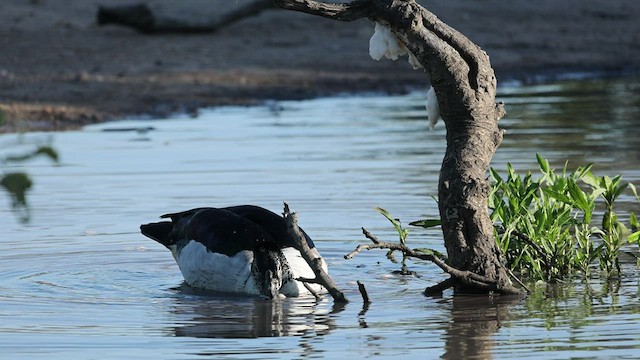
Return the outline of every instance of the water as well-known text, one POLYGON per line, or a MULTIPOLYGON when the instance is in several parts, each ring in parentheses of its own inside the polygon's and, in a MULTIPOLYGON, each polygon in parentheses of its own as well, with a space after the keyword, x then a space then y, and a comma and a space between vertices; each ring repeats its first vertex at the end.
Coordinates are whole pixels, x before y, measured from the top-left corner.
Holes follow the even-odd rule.
MULTIPOLYGON (((628 258, 623 263, 624 278, 616 284, 592 278, 590 285, 578 282, 537 292, 525 299, 479 299, 460 297, 425 298, 420 291, 446 277, 433 265, 417 261, 408 264, 421 278, 392 275, 399 266, 386 261, 383 252, 369 251, 347 261, 342 257, 365 240, 359 229, 364 226, 382 239, 395 240, 394 229, 372 208, 382 206, 405 222, 438 215, 435 200, 438 172, 445 145, 443 124, 429 132, 424 109, 424 93, 401 96, 364 96, 275 103, 253 108, 231 107, 204 111, 196 118, 176 116, 170 119, 115 122, 53 135, 56 149, 62 154, 61 166, 53 166, 42 158, 25 166, 36 182, 29 196, 32 212, 32 222, 20 225, 7 206, 0 206, 2 228, 0 262, 0 359, 195 359, 204 357, 241 359, 322 358, 571 358, 638 358, 640 354, 640 274, 628 258), (168 250, 137 233, 139 224, 155 220, 162 213, 197 207, 253 203, 281 212, 283 200, 288 202, 329 263, 331 274, 353 302, 340 308, 327 298, 317 302, 310 298, 275 301, 198 292, 183 285, 181 276, 168 250), (363 280, 374 303, 363 308, 355 281, 363 280), (113 131, 151 127, 148 131, 113 131)), ((536 169, 536 151, 560 168, 568 158, 572 167, 595 161, 597 174, 623 174, 625 180, 640 184, 640 140, 636 130, 640 114, 640 85, 636 79, 569 81, 543 85, 503 87, 499 91, 509 113, 500 125, 508 131, 493 164, 503 170, 509 161, 519 170, 536 169)), ((411 228, 410 244, 444 250, 439 232, 411 228)), ((19 151, 14 134, 0 137, 4 153, 19 151)), ((634 198, 629 193, 621 197, 622 205, 638 211, 634 198)), ((45 134, 29 134, 26 139, 43 138, 45 134)))

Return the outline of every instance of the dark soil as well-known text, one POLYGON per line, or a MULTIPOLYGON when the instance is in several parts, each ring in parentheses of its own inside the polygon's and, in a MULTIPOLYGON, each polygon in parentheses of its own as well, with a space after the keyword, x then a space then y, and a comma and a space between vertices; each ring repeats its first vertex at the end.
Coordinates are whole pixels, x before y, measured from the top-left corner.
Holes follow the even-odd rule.
MULTIPOLYGON (((299 99, 346 92, 401 92, 430 86, 423 71, 413 71, 406 61, 373 61, 368 54, 368 43, 374 26, 367 20, 345 23, 282 10, 271 10, 236 23, 216 33, 189 35, 182 34, 146 35, 118 26, 97 26, 95 19, 98 5, 130 4, 132 0, 4 0, 0 17, 0 132, 27 130, 61 130, 117 118, 137 116, 160 116, 175 112, 196 113, 199 108, 227 104, 255 104, 267 99, 299 99)), ((512 0, 431 0, 423 4, 442 19, 462 32, 488 52, 500 81, 571 72, 602 71, 619 74, 634 73, 640 68, 640 1, 616 0, 512 0)), ((248 0, 148 0, 148 4, 158 11, 172 16, 205 19, 242 5, 248 0)))

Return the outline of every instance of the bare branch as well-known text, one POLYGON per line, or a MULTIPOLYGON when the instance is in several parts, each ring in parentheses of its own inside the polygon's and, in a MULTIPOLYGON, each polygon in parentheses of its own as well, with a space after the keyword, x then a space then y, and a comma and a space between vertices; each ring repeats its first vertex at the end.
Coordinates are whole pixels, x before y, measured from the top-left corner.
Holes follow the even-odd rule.
POLYGON ((321 299, 320 295, 308 284, 309 283, 303 282, 303 284, 308 291, 314 296, 316 300, 320 300, 321 299))
POLYGON ((326 3, 310 0, 273 0, 274 4, 282 9, 291 10, 342 21, 353 21, 362 18, 369 17, 372 13, 372 8, 370 0, 357 0, 347 4, 341 3, 326 3))
POLYGON ((362 226, 362 231, 366 238, 367 238, 372 241, 372 242, 376 244, 380 243, 380 242, 376 237, 363 227, 362 226))
POLYGON ((531 292, 527 286, 509 269, 507 269, 508 272, 512 279, 516 281, 527 293, 531 293, 531 292))
POLYGON ((357 284, 360 292, 363 299, 364 304, 370 304, 371 302, 366 289, 363 283, 358 280, 357 279, 357 284))
POLYGON ((321 284, 316 278, 310 279, 312 278, 297 278, 294 280, 302 282, 306 284, 321 284))
POLYGON ((396 245, 394 244, 390 244, 379 242, 372 245, 368 244, 361 244, 357 246, 355 250, 348 254, 343 257, 346 259, 351 259, 354 257, 363 250, 380 249, 400 250, 398 249, 393 249, 388 246, 391 245, 396 245))
POLYGON ((449 278, 433 286, 429 287, 425 289, 424 294, 427 296, 441 295, 443 291, 454 286, 457 281, 454 277, 449 277, 449 278))
POLYGON ((505 294, 521 294, 521 291, 510 285, 500 285, 495 281, 488 278, 469 271, 459 270, 447 264, 444 260, 437 256, 416 251, 400 243, 388 243, 378 241, 378 243, 370 244, 364 244, 358 245, 356 249, 349 254, 345 255, 345 259, 350 259, 363 250, 378 249, 386 249, 400 251, 406 256, 416 258, 433 262, 436 266, 440 267, 443 271, 451 275, 457 280, 482 290, 495 291, 505 294))
POLYGON ((316 276, 315 279, 300 279, 304 282, 312 282, 320 284, 325 287, 333 298, 335 302, 349 302, 343 292, 338 289, 336 285, 326 272, 325 272, 320 263, 313 255, 304 235, 302 233, 297 224, 297 214, 290 212, 288 204, 284 202, 284 209, 283 216, 287 224, 287 230, 291 237, 295 240, 302 255, 302 256, 311 268, 316 276))

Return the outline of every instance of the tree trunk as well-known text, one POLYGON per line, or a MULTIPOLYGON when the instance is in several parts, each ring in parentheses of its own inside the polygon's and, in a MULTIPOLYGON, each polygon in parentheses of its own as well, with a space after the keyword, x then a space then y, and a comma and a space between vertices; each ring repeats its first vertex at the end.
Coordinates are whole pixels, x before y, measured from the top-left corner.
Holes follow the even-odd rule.
POLYGON ((490 188, 486 174, 491 160, 502 139, 502 134, 497 125, 498 121, 504 114, 504 106, 495 102, 496 88, 496 79, 487 54, 463 35, 440 20, 413 0, 356 0, 346 4, 330 4, 307 0, 273 0, 280 7, 344 21, 350 21, 365 17, 377 22, 387 24, 427 71, 437 96, 441 115, 447 128, 447 147, 441 170, 438 189, 439 207, 445 244, 450 266, 459 270, 472 272, 490 280, 494 286, 488 288, 464 281, 453 281, 456 293, 486 293, 490 290, 505 293, 520 293, 512 286, 494 237, 493 226, 488 214, 487 199, 490 188))
POLYGON ((169 16, 158 14, 146 4, 142 3, 132 5, 100 6, 97 13, 97 24, 102 25, 113 24, 130 27, 140 32, 149 34, 162 33, 212 33, 217 31, 226 26, 248 17, 255 16, 263 11, 274 7, 273 3, 269 0, 255 0, 228 13, 215 18, 199 20, 169 16))

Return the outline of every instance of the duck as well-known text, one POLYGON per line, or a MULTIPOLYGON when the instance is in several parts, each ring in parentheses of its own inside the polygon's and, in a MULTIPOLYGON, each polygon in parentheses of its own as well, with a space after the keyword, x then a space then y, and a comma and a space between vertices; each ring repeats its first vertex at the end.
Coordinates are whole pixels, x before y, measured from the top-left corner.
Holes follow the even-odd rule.
MULTIPOLYGON (((166 214, 160 216, 164 221, 142 224, 140 228, 142 234, 166 247, 172 254, 186 282, 190 287, 221 292, 255 295, 270 299, 278 297, 296 297, 325 291, 319 284, 305 284, 296 279, 315 277, 314 272, 303 258, 294 238, 289 235, 285 218, 267 209, 254 205, 240 205, 220 208, 207 207, 166 214)), ((318 258, 323 270, 328 271, 327 264, 319 253, 310 237, 301 229, 313 257, 318 258)))

